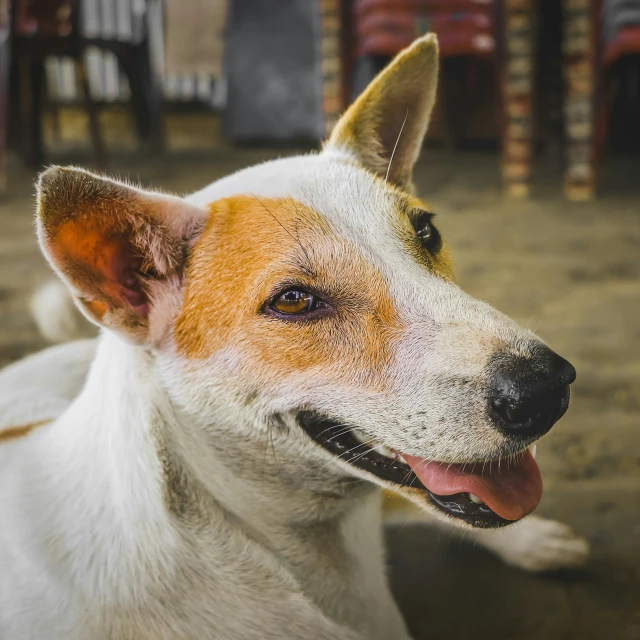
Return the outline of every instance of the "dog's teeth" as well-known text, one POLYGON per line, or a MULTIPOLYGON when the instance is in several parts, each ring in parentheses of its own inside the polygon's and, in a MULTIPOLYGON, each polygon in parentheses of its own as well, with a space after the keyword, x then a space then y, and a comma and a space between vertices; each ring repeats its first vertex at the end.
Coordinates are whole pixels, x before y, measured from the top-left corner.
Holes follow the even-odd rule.
POLYGON ((375 448, 376 451, 386 457, 393 459, 395 458, 395 452, 391 449, 383 445, 376 445, 375 448))
POLYGON ((354 438, 361 443, 365 444, 369 444, 371 440, 365 433, 357 429, 352 429, 351 432, 354 438))
POLYGON ((534 459, 535 459, 537 450, 537 446, 534 442, 529 448, 529 452, 530 451, 534 459))
POLYGON ((402 455, 396 452, 395 455, 395 459, 399 462, 406 464, 408 464, 402 455))
POLYGON ((363 432, 357 429, 352 429, 351 433, 357 441, 370 447, 380 454, 394 460, 397 454, 391 449, 381 444, 378 444, 363 432))
POLYGON ((484 501, 476 495, 471 493, 468 493, 469 498, 471 501, 472 502, 476 504, 484 504, 484 501))

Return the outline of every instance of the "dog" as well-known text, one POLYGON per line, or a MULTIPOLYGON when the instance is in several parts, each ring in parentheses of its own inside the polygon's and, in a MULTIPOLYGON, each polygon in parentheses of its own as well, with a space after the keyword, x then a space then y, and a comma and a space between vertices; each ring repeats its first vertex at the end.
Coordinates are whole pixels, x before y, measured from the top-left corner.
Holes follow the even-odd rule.
POLYGON ((530 448, 566 411, 575 370, 534 335, 486 304, 467 295, 455 284, 451 256, 428 205, 413 194, 411 178, 435 100, 438 71, 437 40, 428 34, 399 54, 345 113, 320 153, 268 162, 233 174, 184 199, 150 191, 74 168, 49 168, 38 183, 37 230, 42 250, 82 313, 102 329, 100 337, 53 347, 7 368, 0 376, 2 427, 0 441, 0 637, 8 640, 313 639, 409 639, 408 630, 387 585, 382 521, 435 522, 461 531, 515 566, 538 571, 581 565, 589 546, 566 526, 529 515, 540 501, 543 483, 530 448), (384 490, 397 496, 382 508, 384 490))

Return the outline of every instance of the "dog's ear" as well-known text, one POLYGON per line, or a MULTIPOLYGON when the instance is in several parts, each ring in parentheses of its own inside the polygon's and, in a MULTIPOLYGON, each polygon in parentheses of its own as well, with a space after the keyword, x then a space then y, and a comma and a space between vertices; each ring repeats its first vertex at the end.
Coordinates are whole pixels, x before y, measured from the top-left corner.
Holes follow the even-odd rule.
POLYGON ((180 277, 190 243, 197 237, 206 220, 204 212, 176 197, 145 191, 74 168, 51 167, 41 175, 38 186, 37 230, 44 254, 71 290, 79 306, 89 319, 102 326, 110 328, 137 342, 143 342, 147 337, 155 299, 163 296, 163 287, 175 286, 180 277))
POLYGON ((348 152, 369 169, 396 185, 404 187, 411 178, 412 170, 420 151, 435 101, 438 78, 438 44, 435 34, 429 34, 417 40, 394 59, 374 80, 338 121, 325 148, 329 150, 337 149, 348 152))

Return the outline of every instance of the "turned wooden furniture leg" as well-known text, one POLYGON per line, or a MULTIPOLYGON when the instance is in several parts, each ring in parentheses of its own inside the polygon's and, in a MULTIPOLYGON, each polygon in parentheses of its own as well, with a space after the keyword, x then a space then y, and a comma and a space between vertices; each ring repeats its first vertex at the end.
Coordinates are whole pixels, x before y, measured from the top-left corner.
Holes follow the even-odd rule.
POLYGON ((589 200, 594 197, 596 174, 595 168, 596 152, 594 124, 596 38, 594 22, 596 22, 594 0, 564 0, 564 32, 563 39, 565 88, 565 135, 567 151, 567 160, 565 178, 565 194, 568 200, 581 201, 589 200))
POLYGON ((43 93, 44 71, 42 62, 25 57, 17 60, 19 76, 19 99, 22 152, 28 164, 35 168, 40 168, 44 160, 42 129, 42 109, 41 100, 43 93))
POLYGON ((594 123, 595 129, 593 134, 594 138, 593 163, 596 170, 602 163, 606 150, 612 112, 613 104, 618 87, 619 78, 611 72, 601 79, 601 85, 596 93, 595 106, 594 123))
POLYGON ((34 60, 30 62, 31 104, 29 125, 30 127, 30 146, 28 152, 28 158, 31 165, 35 168, 40 169, 44 163, 43 117, 43 107, 45 87, 45 77, 44 62, 41 60, 34 60))
POLYGON ((505 191, 511 198, 524 199, 529 196, 532 164, 534 127, 533 120, 534 85, 536 69, 535 58, 535 45, 537 28, 536 19, 536 0, 504 0, 504 69, 502 75, 503 119, 502 146, 502 171, 505 191))
POLYGON ((351 96, 349 66, 345 62, 349 54, 344 32, 346 28, 345 21, 351 6, 350 0, 320 0, 321 52, 322 110, 324 117, 326 136, 329 136, 341 113, 348 104, 351 96))

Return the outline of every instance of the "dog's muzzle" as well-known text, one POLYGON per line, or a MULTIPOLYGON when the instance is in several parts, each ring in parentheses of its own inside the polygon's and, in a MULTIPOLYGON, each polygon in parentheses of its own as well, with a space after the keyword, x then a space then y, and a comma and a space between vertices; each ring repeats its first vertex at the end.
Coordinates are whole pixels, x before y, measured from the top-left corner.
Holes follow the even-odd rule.
POLYGON ((530 358, 519 358, 503 353, 497 355, 490 364, 490 383, 488 393, 488 410, 490 419, 516 454, 508 458, 476 463, 452 463, 425 459, 396 451, 370 437, 356 426, 345 426, 344 422, 309 411, 298 412, 298 421, 303 430, 318 444, 341 460, 376 477, 389 487, 404 491, 417 492, 432 506, 452 517, 460 519, 475 527, 500 527, 519 520, 535 509, 542 495, 542 482, 539 470, 529 446, 549 429, 566 411, 569 400, 569 386, 575 378, 575 370, 572 365, 542 345, 537 345, 530 358))

